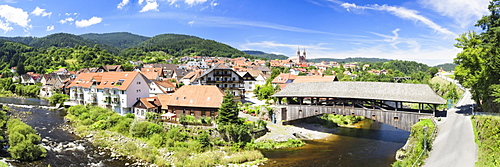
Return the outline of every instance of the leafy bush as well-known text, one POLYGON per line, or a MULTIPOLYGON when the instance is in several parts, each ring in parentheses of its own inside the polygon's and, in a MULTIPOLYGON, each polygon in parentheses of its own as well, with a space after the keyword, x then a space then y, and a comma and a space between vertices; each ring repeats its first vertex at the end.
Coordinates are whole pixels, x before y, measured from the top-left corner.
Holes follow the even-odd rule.
POLYGON ((410 135, 409 139, 409 146, 406 150, 403 148, 398 150, 400 158, 403 161, 396 161, 391 165, 395 167, 400 167, 413 166, 413 164, 422 165, 425 158, 428 157, 429 153, 432 148, 432 144, 433 138, 431 137, 435 127, 434 123, 429 119, 423 119, 416 124, 412 126, 410 135), (426 131, 424 127, 428 128, 426 131), (423 155, 420 157, 421 153, 423 155))
POLYGON ((69 95, 62 94, 56 93, 49 97, 49 102, 54 105, 58 104, 62 104, 64 102, 68 99, 69 99, 69 95))
POLYGON ((475 165, 479 167, 486 166, 500 166, 500 134, 500 117, 496 116, 473 116, 472 121, 476 137, 476 141, 478 145, 478 159, 475 165))
POLYGON ((28 125, 22 122, 18 119, 10 119, 7 124, 7 131, 9 135, 9 149, 7 150, 11 155, 13 159, 21 160, 26 161, 32 161, 46 156, 46 151, 44 147, 37 145, 41 140, 40 136, 36 134, 36 130, 33 129, 28 125))

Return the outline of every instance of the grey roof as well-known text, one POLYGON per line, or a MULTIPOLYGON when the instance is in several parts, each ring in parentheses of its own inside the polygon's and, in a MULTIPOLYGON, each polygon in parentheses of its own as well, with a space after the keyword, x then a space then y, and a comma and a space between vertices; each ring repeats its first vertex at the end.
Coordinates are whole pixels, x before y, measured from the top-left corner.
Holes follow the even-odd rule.
POLYGON ((446 100, 437 95, 428 85, 424 84, 389 83, 387 82, 310 82, 306 83, 293 83, 289 84, 282 90, 273 95, 273 97, 326 97, 341 98, 364 99, 406 102, 435 104, 446 104, 446 100))

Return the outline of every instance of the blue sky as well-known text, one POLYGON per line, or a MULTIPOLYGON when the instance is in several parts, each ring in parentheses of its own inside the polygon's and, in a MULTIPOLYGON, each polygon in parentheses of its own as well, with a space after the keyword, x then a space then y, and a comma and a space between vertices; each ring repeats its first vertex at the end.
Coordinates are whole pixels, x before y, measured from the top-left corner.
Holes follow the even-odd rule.
POLYGON ((59 32, 70 33, 78 35, 88 33, 128 32, 151 37, 159 34, 172 33, 192 35, 225 43, 241 50, 258 50, 266 52, 294 56, 299 47, 307 50, 308 58, 328 58, 371 57, 417 61, 431 65, 450 62, 460 50, 454 48, 455 39, 459 34, 472 30, 481 31, 473 26, 480 17, 488 14, 488 0, 375 0, 371 1, 361 0, 84 0, 0 0, 0 36, 30 36, 41 37, 59 32))

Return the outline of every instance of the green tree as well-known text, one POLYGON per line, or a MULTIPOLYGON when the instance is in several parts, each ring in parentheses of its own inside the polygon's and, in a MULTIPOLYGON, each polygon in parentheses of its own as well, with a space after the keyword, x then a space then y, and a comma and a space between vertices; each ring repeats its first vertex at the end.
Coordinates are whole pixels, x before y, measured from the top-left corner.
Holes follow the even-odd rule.
POLYGON ((7 131, 9 135, 9 148, 7 151, 11 154, 12 158, 19 160, 28 161, 32 161, 46 156, 46 152, 45 148, 38 144, 42 138, 36 134, 36 130, 33 129, 28 125, 22 122, 18 119, 10 119, 7 124, 7 131))
POLYGON ((232 93, 226 90, 224 98, 223 96, 223 102, 218 110, 218 115, 216 119, 217 124, 240 124, 242 123, 238 118, 239 109, 237 105, 233 100, 233 96, 234 97, 232 93))
POLYGON ((68 98, 69 100, 69 95, 62 94, 56 93, 57 94, 53 94, 50 98, 49 96, 49 101, 50 103, 55 105, 56 104, 61 104, 67 100, 68 98))
POLYGON ((457 39, 456 47, 462 49, 462 50, 453 61, 457 66, 455 70, 455 77, 465 88, 470 88, 472 96, 479 108, 485 110, 493 112, 498 110, 500 107, 498 103, 500 96, 500 63, 500 38, 497 37, 500 35, 500 22, 498 21, 500 17, 500 0, 493 0, 488 7, 491 15, 484 16, 479 20, 475 26, 482 28, 483 32, 479 34, 473 31, 470 31, 460 35, 457 39))

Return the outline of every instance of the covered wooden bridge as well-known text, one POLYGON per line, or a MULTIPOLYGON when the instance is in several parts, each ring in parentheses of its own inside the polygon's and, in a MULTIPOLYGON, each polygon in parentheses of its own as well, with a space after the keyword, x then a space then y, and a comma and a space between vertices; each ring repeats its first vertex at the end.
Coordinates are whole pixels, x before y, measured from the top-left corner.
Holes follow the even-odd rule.
POLYGON ((326 113, 363 116, 406 130, 410 130, 411 126, 423 118, 429 118, 435 116, 437 112, 437 105, 442 104, 446 104, 446 100, 437 95, 427 84, 388 83, 384 82, 313 82, 311 83, 293 83, 289 84, 281 91, 272 96, 277 97, 280 110, 275 114, 276 120, 285 122, 309 117, 326 113), (412 103, 414 107, 409 107, 412 103))

